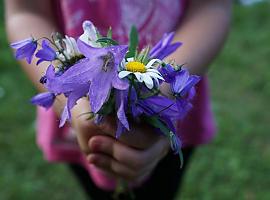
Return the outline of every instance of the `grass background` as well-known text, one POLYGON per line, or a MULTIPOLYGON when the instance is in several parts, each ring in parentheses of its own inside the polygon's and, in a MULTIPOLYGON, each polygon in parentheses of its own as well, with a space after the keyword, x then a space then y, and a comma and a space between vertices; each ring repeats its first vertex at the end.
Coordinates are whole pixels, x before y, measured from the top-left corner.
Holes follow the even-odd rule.
MULTIPOLYGON (((185 178, 182 191, 178 196, 185 200, 199 199, 203 200, 220 199, 266 200, 270 199, 270 116, 269 112, 270 86, 270 3, 261 3, 250 7, 234 6, 232 30, 227 43, 219 58, 214 62, 209 74, 212 89, 213 109, 215 113, 218 126, 218 134, 212 144, 199 148, 193 157, 185 178)), ((0 200, 35 199, 43 200, 50 199, 63 200, 84 199, 84 194, 73 177, 65 166, 61 164, 49 164, 44 161, 41 153, 35 143, 35 132, 34 128, 35 112, 34 107, 28 103, 29 99, 35 92, 31 84, 24 75, 15 61, 9 48, 5 37, 3 14, 0 18, 0 200)), ((0 13, 3 13, 2 1, 0 1, 0 13)))

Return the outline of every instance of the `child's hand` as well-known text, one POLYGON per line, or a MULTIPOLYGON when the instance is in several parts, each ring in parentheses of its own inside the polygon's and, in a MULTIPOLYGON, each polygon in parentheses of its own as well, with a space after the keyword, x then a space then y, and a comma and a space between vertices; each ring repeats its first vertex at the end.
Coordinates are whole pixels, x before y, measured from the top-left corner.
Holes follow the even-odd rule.
POLYGON ((89 162, 109 173, 114 176, 123 178, 127 180, 139 181, 149 174, 154 169, 156 165, 167 153, 170 147, 167 138, 156 133, 149 126, 142 124, 131 124, 131 131, 127 133, 123 133, 119 140, 115 139, 116 125, 116 121, 113 117, 109 118, 109 116, 102 124, 97 125, 91 120, 87 120, 88 115, 80 115, 83 113, 89 112, 89 101, 85 99, 81 99, 72 111, 73 116, 72 125, 75 130, 80 148, 87 156, 89 162))
POLYGON ((131 131, 122 134, 119 140, 115 139, 116 124, 114 118, 108 118, 99 126, 104 134, 108 135, 99 135, 91 137, 88 144, 91 152, 87 157, 88 161, 92 164, 112 175, 116 177, 120 177, 127 180, 137 182, 141 180, 146 176, 150 174, 157 164, 168 152, 170 147, 167 138, 154 132, 154 129, 142 123, 138 124, 133 123, 131 127, 131 131))
POLYGON ((89 163, 93 164, 97 167, 105 171, 113 176, 118 178, 122 178, 128 181, 137 182, 141 181, 151 173, 161 159, 166 155, 169 150, 169 146, 168 141, 165 137, 156 135, 157 136, 152 136, 155 141, 148 146, 143 149, 137 149, 126 144, 126 142, 133 145, 137 145, 133 140, 137 135, 138 139, 142 134, 149 134, 147 133, 134 133, 134 136, 124 143, 109 136, 96 136, 92 137, 89 141, 89 145, 91 152, 87 157, 89 163))

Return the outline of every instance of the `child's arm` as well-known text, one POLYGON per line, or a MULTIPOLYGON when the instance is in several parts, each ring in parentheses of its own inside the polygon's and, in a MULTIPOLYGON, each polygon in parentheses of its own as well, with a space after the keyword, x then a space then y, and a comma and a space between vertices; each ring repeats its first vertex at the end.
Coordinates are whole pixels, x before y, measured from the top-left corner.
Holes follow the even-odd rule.
POLYGON ((206 72, 209 65, 213 60, 223 46, 226 37, 229 29, 231 12, 231 8, 232 0, 187 0, 189 4, 187 12, 179 28, 176 33, 174 40, 183 42, 183 46, 178 49, 175 53, 170 56, 170 58, 175 59, 176 63, 181 64, 187 63, 185 64, 193 74, 198 74, 202 75, 206 72))
MULTIPOLYGON (((33 0, 5 0, 5 16, 7 35, 10 41, 13 42, 30 37, 32 35, 36 38, 43 37, 45 36, 50 37, 51 33, 58 30, 58 28, 55 22, 55 17, 52 12, 52 8, 51 1, 33 0)), ((44 92, 45 88, 39 82, 40 77, 45 74, 45 71, 48 65, 47 63, 42 63, 38 66, 35 65, 38 59, 34 59, 30 65, 24 61, 20 61, 20 63, 26 73, 35 86, 40 92, 44 92)), ((58 101, 55 102, 54 108, 59 115, 62 111, 65 100, 66 99, 62 97, 58 97, 58 101)))

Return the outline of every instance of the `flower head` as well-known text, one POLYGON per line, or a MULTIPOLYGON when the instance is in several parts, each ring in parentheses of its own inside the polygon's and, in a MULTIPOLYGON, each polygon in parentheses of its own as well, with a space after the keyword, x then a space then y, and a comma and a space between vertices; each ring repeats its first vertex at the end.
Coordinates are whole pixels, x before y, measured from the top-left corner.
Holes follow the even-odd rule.
POLYGON ((159 69, 158 69, 162 76, 165 80, 165 82, 170 83, 171 83, 175 80, 175 76, 176 76, 178 72, 176 70, 171 64, 167 64, 163 66, 162 64, 160 68, 159 66, 159 69))
POLYGON ((36 57, 40 59, 37 61, 37 65, 39 65, 41 62, 46 61, 51 61, 55 60, 57 56, 56 57, 56 53, 54 49, 50 47, 48 40, 43 40, 42 43, 42 49, 41 49, 36 53, 36 57))
POLYGON ((144 82, 147 87, 147 88, 151 89, 154 87, 154 83, 153 79, 155 80, 156 84, 159 84, 159 80, 164 80, 163 78, 155 66, 156 63, 160 63, 161 61, 157 59, 153 59, 149 61, 146 65, 143 63, 139 61, 137 61, 133 58, 128 58, 124 65, 124 69, 126 69, 119 72, 119 77, 122 79, 130 75, 130 74, 134 74, 136 78, 139 82, 144 82))
POLYGON ((172 83, 171 85, 172 91, 175 96, 178 96, 183 97, 190 92, 193 87, 200 81, 200 77, 196 75, 190 75, 188 70, 184 68, 182 68, 175 77, 175 79, 172 83))
POLYGON ((172 32, 168 34, 164 34, 161 40, 151 49, 150 53, 150 57, 162 60, 163 59, 172 53, 179 47, 183 44, 179 42, 178 42, 171 44, 172 41, 174 36, 174 32, 172 32))
POLYGON ((11 47, 17 50, 15 55, 16 59, 24 59, 24 57, 29 64, 30 64, 32 60, 32 59, 37 47, 37 41, 32 38, 29 38, 27 39, 13 43, 12 42, 11 47))

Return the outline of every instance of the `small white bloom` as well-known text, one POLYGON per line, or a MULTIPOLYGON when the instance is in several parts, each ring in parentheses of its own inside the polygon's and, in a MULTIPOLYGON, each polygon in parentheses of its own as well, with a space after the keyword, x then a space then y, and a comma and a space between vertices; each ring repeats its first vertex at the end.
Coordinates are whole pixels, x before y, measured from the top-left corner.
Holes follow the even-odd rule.
POLYGON ((123 78, 131 74, 134 74, 136 78, 139 82, 144 82, 147 87, 147 88, 151 89, 154 87, 154 83, 153 78, 158 85, 159 83, 158 79, 163 80, 164 80, 162 76, 156 68, 155 65, 155 63, 160 63, 162 62, 158 59, 153 59, 148 62, 146 66, 142 63, 138 61, 135 61, 134 58, 128 58, 126 63, 125 64, 125 70, 119 72, 119 78, 123 78))
POLYGON ((83 24, 83 28, 84 32, 79 38, 80 40, 93 47, 99 48, 102 47, 101 44, 96 42, 96 41, 98 38, 98 33, 96 29, 96 28, 91 21, 84 21, 83 24))

